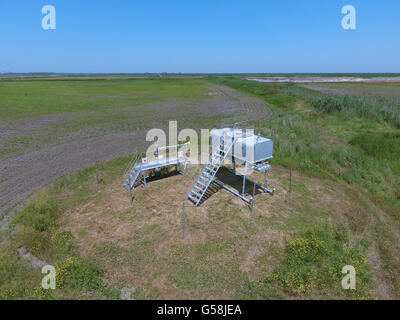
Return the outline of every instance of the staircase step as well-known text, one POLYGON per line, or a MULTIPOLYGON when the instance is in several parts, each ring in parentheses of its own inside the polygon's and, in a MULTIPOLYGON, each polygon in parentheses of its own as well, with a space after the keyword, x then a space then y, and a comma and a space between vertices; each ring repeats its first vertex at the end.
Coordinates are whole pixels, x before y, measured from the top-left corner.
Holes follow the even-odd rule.
POLYGON ((215 159, 220 161, 221 159, 225 158, 225 155, 222 155, 218 153, 212 153, 212 157, 216 158, 215 159))
POLYGON ((208 174, 205 172, 203 172, 202 175, 208 177, 206 178, 212 179, 213 177, 213 176, 208 174))
POLYGON ((193 188, 196 188, 202 192, 204 191, 204 188, 203 188, 197 184, 196 185, 195 184, 193 188))
POLYGON ((189 200, 190 199, 197 204, 198 203, 198 199, 195 198, 190 195, 188 195, 189 200))
POLYGON ((208 186, 207 185, 202 183, 203 182, 198 181, 197 184, 199 184, 203 186, 204 187, 208 186))
POLYGON ((202 196, 202 195, 192 190, 192 192, 191 193, 198 197, 200 200, 202 196))
POLYGON ((200 174, 199 178, 206 182, 210 181, 209 180, 209 178, 205 177, 201 175, 200 174))
POLYGON ((130 172, 126 180, 125 181, 124 185, 128 190, 132 190, 137 179, 141 171, 141 168, 135 168, 134 166, 130 172))
POLYGON ((219 162, 221 161, 222 157, 221 157, 217 155, 212 154, 214 155, 212 155, 212 160, 215 160, 219 162))
POLYGON ((213 157, 214 156, 220 157, 222 156, 218 153, 220 152, 212 152, 213 157))
POLYGON ((211 182, 212 182, 218 170, 232 148, 233 142, 230 144, 225 144, 222 150, 222 145, 218 148, 213 148, 212 153, 207 164, 203 168, 197 179, 188 193, 187 198, 195 202, 196 206, 199 204, 211 182), (200 191, 201 194, 195 191, 195 189, 200 191))

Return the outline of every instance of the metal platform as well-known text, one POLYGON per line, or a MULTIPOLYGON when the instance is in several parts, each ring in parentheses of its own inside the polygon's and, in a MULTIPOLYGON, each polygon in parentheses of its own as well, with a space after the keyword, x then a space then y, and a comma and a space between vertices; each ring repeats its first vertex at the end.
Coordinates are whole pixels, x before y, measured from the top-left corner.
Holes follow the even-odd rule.
POLYGON ((144 170, 149 170, 157 168, 165 167, 166 166, 179 164, 183 163, 187 163, 186 162, 179 158, 174 157, 172 158, 168 158, 161 160, 160 159, 146 163, 141 164, 141 169, 144 170))
POLYGON ((162 161, 158 160, 145 163, 136 164, 132 169, 129 175, 124 184, 124 186, 127 190, 131 190, 134 188, 134 184, 139 176, 142 175, 142 179, 140 181, 146 186, 146 180, 149 176, 144 173, 148 170, 157 169, 168 166, 172 165, 181 166, 181 170, 178 171, 183 175, 186 168, 186 161, 178 158, 173 158, 168 158, 162 161))
MULTIPOLYGON (((186 169, 188 160, 186 156, 181 152, 177 152, 177 154, 170 157, 163 158, 158 155, 158 151, 167 149, 172 147, 164 147, 160 148, 156 147, 155 156, 155 160, 148 161, 147 158, 141 158, 140 162, 136 162, 140 159, 136 159, 136 161, 129 173, 124 183, 124 187, 130 192, 131 202, 133 201, 132 191, 135 187, 135 184, 138 179, 142 184, 146 185, 146 180, 153 175, 147 175, 146 171, 154 170, 154 173, 160 170, 161 168, 169 166, 175 166, 177 171, 183 175, 186 169)), ((177 151, 183 146, 190 143, 184 143, 173 147, 177 147, 177 151)))

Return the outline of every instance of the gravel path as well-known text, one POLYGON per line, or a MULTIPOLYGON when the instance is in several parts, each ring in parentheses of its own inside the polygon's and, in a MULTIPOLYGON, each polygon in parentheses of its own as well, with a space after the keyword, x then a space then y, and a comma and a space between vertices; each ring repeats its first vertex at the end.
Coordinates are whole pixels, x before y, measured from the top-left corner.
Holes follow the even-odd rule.
MULTIPOLYGON (((140 128, 130 127, 125 124, 115 124, 113 128, 107 128, 95 135, 83 131, 59 137, 55 140, 44 145, 28 148, 21 152, 0 158, 0 218, 0 229, 6 226, 12 213, 10 208, 22 201, 34 190, 59 176, 93 164, 97 161, 102 162, 123 154, 132 153, 136 150, 144 150, 149 143, 145 141, 145 135, 150 128, 167 128, 169 119, 178 120, 179 130, 184 129, 179 124, 190 125, 193 118, 225 114, 237 114, 236 119, 228 118, 222 121, 221 126, 229 125, 234 121, 242 121, 248 119, 266 119, 271 116, 271 111, 263 100, 248 96, 231 88, 220 86, 212 86, 205 100, 200 101, 198 105, 191 103, 187 106, 179 106, 186 109, 186 113, 169 108, 162 104, 153 104, 154 110, 158 110, 158 120, 152 122, 146 127, 143 120, 140 128)), ((31 129, 36 131, 41 130, 41 124, 64 121, 62 115, 51 116, 17 121, 11 124, 0 125, 0 132, 5 133, 24 134, 31 129)), ((192 129, 201 129, 193 121, 192 129)), ((65 121, 74 116, 73 114, 68 114, 65 121)))

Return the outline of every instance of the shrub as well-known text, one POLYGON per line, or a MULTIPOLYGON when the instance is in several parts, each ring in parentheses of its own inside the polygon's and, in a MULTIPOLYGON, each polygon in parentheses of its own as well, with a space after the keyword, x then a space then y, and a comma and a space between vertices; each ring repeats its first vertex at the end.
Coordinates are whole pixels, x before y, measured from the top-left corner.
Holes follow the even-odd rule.
POLYGON ((45 259, 51 256, 54 247, 51 242, 50 235, 51 230, 55 229, 56 225, 56 221, 59 211, 55 197, 48 189, 41 189, 33 195, 25 206, 19 211, 11 222, 9 227, 13 228, 18 225, 14 236, 18 245, 23 246, 31 253, 45 259))
POLYGON ((45 232, 39 232, 30 226, 26 226, 22 225, 23 226, 19 226, 15 235, 16 243, 18 246, 25 247, 27 251, 40 258, 45 259, 50 256, 53 251, 52 244, 50 240, 49 234, 45 232))
POLYGON ((57 249, 61 251, 66 251, 70 250, 73 246, 73 239, 72 235, 70 231, 60 231, 62 232, 57 232, 52 234, 51 236, 51 240, 57 249))
POLYGON ((373 97, 365 96, 361 97, 357 96, 347 96, 328 94, 329 95, 312 96, 310 100, 313 107, 325 113, 332 113, 336 111, 340 112, 345 118, 360 117, 382 122, 386 122, 397 128, 400 128, 400 104, 397 102, 388 101, 385 97, 373 97))
POLYGON ((27 204, 16 216, 14 220, 11 225, 15 227, 15 224, 20 223, 26 226, 29 226, 40 232, 49 230, 50 228, 55 226, 56 222, 55 220, 58 215, 59 209, 55 197, 51 194, 49 190, 45 189, 41 189, 29 200, 27 204))
POLYGON ((350 142, 351 144, 356 145, 360 147, 369 155, 379 159, 396 159, 400 158, 400 133, 393 133, 389 132, 381 133, 370 132, 357 135, 350 142))
POLYGON ((56 271, 56 284, 57 288, 62 288, 69 287, 75 289, 80 289, 93 290, 102 288, 103 284, 101 278, 103 271, 89 262, 85 261, 78 257, 71 256, 62 260, 55 265, 56 271))
POLYGON ((342 111, 344 107, 344 104, 342 99, 337 99, 336 97, 332 96, 323 96, 314 100, 312 103, 314 107, 326 113, 331 113, 335 111, 342 111))
POLYGON ((14 299, 25 298, 31 296, 30 289, 32 283, 39 283, 38 275, 27 273, 27 268, 21 260, 14 248, 7 243, 2 243, 0 246, 0 299, 14 299))
POLYGON ((265 278, 266 282, 277 284, 284 288, 284 290, 293 295, 309 295, 315 290, 324 293, 332 292, 337 295, 360 299, 369 298, 369 293, 372 283, 372 272, 360 247, 355 245, 351 246, 348 243, 348 239, 344 230, 327 227, 322 228, 317 228, 306 231, 292 238, 287 241, 287 248, 280 268, 276 269, 265 278), (344 265, 351 265, 355 267, 356 271, 356 290, 343 290, 341 286, 341 279, 343 278, 342 269, 344 265))

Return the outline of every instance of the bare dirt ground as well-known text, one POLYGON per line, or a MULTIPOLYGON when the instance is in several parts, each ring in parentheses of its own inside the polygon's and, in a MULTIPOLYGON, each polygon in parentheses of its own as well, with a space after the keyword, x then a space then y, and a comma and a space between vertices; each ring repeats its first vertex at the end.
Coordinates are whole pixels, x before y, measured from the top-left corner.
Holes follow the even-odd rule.
MULTIPOLYGON (((168 120, 178 120, 178 130, 188 127, 196 129, 228 125, 235 121, 253 118, 265 119, 269 117, 271 112, 264 101, 223 86, 212 86, 207 94, 205 99, 198 102, 191 101, 188 105, 182 102, 154 103, 146 106, 146 112, 138 119, 134 119, 130 122, 118 122, 88 129, 83 128, 72 132, 66 132, 48 131, 48 126, 54 124, 61 124, 83 116, 81 112, 75 112, 20 120, 5 124, 0 124, 0 149, 6 148, 11 138, 14 142, 19 137, 38 135, 45 138, 25 144, 0 157, 0 218, 0 229, 5 227, 12 213, 11 209, 34 190, 59 176, 83 167, 114 158, 119 155, 133 153, 137 150, 144 150, 149 143, 145 141, 147 131, 152 128, 168 129, 168 120), (195 120, 210 117, 208 125, 195 120), (232 114, 237 115, 233 119, 232 114)), ((107 107, 104 112, 112 113, 116 111, 111 107, 107 107)))

